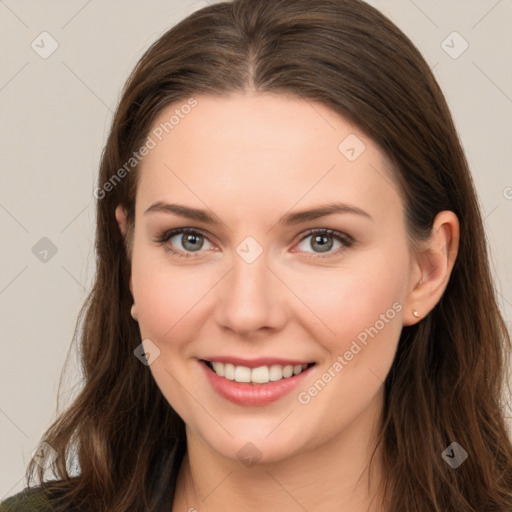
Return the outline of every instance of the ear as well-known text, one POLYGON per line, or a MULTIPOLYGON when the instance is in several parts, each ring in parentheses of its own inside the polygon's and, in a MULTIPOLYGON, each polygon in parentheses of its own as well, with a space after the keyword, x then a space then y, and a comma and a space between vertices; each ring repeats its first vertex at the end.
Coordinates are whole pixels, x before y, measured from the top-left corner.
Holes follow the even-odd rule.
MULTIPOLYGON (((123 237, 127 236, 126 235, 126 210, 120 203, 115 210, 115 217, 120 231, 123 237)), ((129 287, 133 297, 132 278, 130 274, 129 287)))
POLYGON ((118 224, 118 226, 123 237, 126 235, 126 211, 124 207, 120 204, 116 207, 115 213, 115 217, 118 224))
POLYGON ((414 270, 411 274, 410 292, 405 299, 403 325, 412 325, 420 321, 434 308, 441 298, 446 288, 458 253, 459 241, 459 220, 453 211, 442 211, 436 216, 429 239, 415 255, 413 265, 414 270), (418 316, 413 315, 413 309, 417 312, 418 316))

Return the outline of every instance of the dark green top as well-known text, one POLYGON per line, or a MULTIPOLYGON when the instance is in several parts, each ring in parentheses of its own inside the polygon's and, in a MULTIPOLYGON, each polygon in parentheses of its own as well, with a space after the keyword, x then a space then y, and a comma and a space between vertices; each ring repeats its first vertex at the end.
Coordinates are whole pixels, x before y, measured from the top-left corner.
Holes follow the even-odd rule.
POLYGON ((25 488, 24 490, 8 498, 0 503, 0 512, 53 512, 54 509, 49 500, 45 491, 43 491, 39 488, 25 488))
MULTIPOLYGON (((156 466, 156 474, 160 475, 157 484, 153 490, 156 496, 156 501, 153 506, 152 510, 160 512, 168 512, 171 508, 175 492, 178 473, 186 449, 184 443, 176 443, 169 452, 163 451, 161 463, 156 466)), ((54 512, 58 509, 52 503, 57 501, 59 494, 56 490, 44 489, 43 490, 40 485, 36 487, 27 487, 22 491, 6 499, 0 503, 0 512, 54 512)))

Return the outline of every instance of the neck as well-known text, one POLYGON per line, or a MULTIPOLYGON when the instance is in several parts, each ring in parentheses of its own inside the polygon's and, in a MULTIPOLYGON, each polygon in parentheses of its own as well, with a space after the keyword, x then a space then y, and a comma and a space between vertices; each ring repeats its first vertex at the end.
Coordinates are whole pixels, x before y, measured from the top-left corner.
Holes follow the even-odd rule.
POLYGON ((180 468, 173 507, 173 511, 230 512, 237 510, 275 512, 287 510, 354 512, 382 512, 383 508, 379 501, 378 490, 382 473, 381 446, 376 450, 370 470, 370 462, 380 422, 380 409, 374 406, 367 409, 341 432, 328 441, 309 450, 300 451, 284 460, 257 464, 247 467, 239 461, 227 458, 212 450, 197 433, 187 428, 187 451, 180 468))

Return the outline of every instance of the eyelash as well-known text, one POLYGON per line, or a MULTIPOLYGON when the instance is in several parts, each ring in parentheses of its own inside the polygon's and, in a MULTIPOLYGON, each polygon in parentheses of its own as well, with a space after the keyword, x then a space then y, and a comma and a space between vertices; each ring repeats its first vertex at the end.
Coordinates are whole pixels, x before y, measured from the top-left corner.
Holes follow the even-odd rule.
MULTIPOLYGON (((329 251, 324 254, 318 253, 309 253, 311 258, 325 258, 334 255, 336 255, 353 245, 355 241, 352 237, 344 233, 334 230, 326 228, 316 228, 308 231, 300 238, 299 243, 311 236, 316 235, 323 235, 330 236, 342 243, 344 247, 342 247, 334 251, 329 251)), ((179 234, 189 234, 198 235, 207 239, 209 238, 200 231, 192 228, 179 228, 167 231, 166 231, 157 237, 154 241, 159 244, 163 245, 173 237, 179 234)), ((192 251, 186 252, 176 250, 166 245, 165 250, 179 257, 186 258, 195 257, 192 251)), ((196 251, 200 253, 204 251, 196 251)))

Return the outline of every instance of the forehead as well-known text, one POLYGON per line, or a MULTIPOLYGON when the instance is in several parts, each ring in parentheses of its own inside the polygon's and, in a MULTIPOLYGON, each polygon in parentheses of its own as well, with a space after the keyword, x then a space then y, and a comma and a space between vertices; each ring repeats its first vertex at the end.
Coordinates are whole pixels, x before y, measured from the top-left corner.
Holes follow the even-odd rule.
POLYGON ((375 143, 356 127, 324 105, 285 95, 248 93, 221 97, 205 95, 194 96, 195 106, 186 108, 187 101, 173 104, 160 112, 153 125, 150 135, 156 145, 142 161, 137 200, 148 206, 151 201, 181 198, 187 198, 199 207, 204 207, 198 199, 214 198, 227 206, 226 201, 234 201, 261 214, 263 210, 283 212, 299 202, 301 206, 320 201, 339 200, 363 203, 374 210, 378 204, 402 203, 388 160, 375 143))

